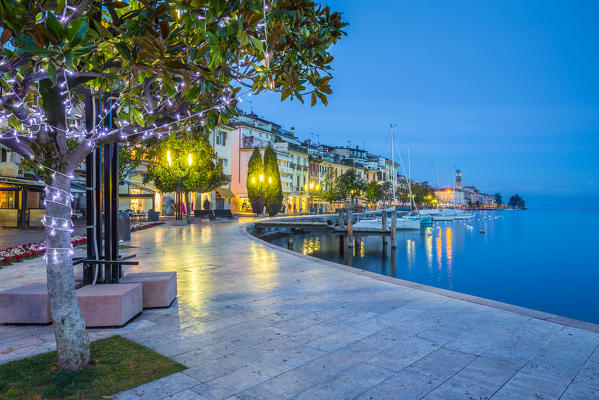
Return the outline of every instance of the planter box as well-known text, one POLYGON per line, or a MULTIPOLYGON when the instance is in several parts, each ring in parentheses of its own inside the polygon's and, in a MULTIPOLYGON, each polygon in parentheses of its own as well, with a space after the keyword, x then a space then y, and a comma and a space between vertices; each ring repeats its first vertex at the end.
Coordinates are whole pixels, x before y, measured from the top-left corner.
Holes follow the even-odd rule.
POLYGON ((142 285, 143 299, 143 308, 161 308, 170 306, 176 297, 177 293, 177 277, 176 272, 167 272, 137 273, 128 274, 119 281, 122 283, 138 283, 142 285))
POLYGON ((13 324, 47 324, 51 322, 51 317, 46 283, 32 283, 0 292, 0 323, 13 324))
POLYGON ((125 283, 127 284, 108 284, 88 285, 81 288, 76 291, 78 301, 87 327, 119 327, 124 325, 135 316, 142 312, 142 284, 125 283))

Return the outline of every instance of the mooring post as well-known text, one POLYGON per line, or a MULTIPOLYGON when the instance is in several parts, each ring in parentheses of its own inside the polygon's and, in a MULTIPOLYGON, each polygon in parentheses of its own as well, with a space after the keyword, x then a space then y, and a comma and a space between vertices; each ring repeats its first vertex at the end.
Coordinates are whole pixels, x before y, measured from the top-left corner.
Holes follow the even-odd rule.
POLYGON ((353 247, 354 243, 353 242, 353 223, 352 219, 353 217, 351 209, 347 209, 347 234, 348 238, 347 239, 347 243, 349 247, 353 247))
POLYGON ((387 220, 387 215, 386 211, 383 210, 382 213, 382 236, 383 246, 386 246, 388 242, 388 238, 386 234, 387 229, 388 231, 387 220))
POLYGON ((288 249, 293 249, 294 239, 293 233, 289 233, 287 237, 287 241, 288 249))
POLYGON ((344 209, 338 209, 338 224, 339 228, 342 228, 344 225, 344 209))
POLYGON ((396 222, 397 217, 397 213, 396 211, 392 211, 391 216, 391 226, 390 230, 391 240, 391 247, 394 248, 396 247, 396 226, 397 220, 396 222))

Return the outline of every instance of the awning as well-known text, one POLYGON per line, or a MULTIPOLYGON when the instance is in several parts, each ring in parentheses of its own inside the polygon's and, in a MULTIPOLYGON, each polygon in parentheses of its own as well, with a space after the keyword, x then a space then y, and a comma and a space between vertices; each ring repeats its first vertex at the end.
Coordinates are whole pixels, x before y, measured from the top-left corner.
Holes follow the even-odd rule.
POLYGON ((44 182, 34 179, 21 178, 11 177, 0 177, 0 183, 15 185, 20 186, 29 190, 36 191, 42 191, 45 186, 44 182))
POLYGON ((230 198, 235 197, 235 196, 231 190, 232 189, 226 188, 219 188, 215 191, 219 193, 221 197, 230 198))

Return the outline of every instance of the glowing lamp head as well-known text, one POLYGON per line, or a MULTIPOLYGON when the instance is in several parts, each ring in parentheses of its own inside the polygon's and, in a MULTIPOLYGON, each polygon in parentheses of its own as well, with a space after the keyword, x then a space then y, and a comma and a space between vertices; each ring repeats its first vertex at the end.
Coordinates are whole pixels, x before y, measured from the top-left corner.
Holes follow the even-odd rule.
POLYGON ((172 165, 172 161, 170 151, 171 150, 167 150, 167 156, 166 154, 167 160, 169 167, 172 165))
POLYGON ((252 177, 252 183, 255 183, 255 177, 252 177))
POLYGON ((272 177, 269 176, 268 178, 268 182, 271 183, 272 183, 272 177))
POLYGON ((262 174, 260 174, 259 178, 260 182, 263 182, 264 178, 264 175, 262 174))
POLYGON ((310 183, 309 187, 311 188, 309 189, 312 189, 314 185, 313 183, 310 183))
POLYGON ((192 156, 190 152, 188 155, 188 164, 191 168, 192 164, 192 156))

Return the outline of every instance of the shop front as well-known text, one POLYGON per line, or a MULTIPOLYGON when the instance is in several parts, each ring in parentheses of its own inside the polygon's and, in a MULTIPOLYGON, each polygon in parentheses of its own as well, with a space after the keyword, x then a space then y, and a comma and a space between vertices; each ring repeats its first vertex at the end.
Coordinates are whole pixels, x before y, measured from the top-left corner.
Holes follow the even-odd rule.
POLYGON ((45 208, 42 207, 43 197, 44 183, 34 179, 1 176, 0 179, 0 227, 25 228, 30 227, 40 228, 44 226, 41 221, 45 214, 45 208))

